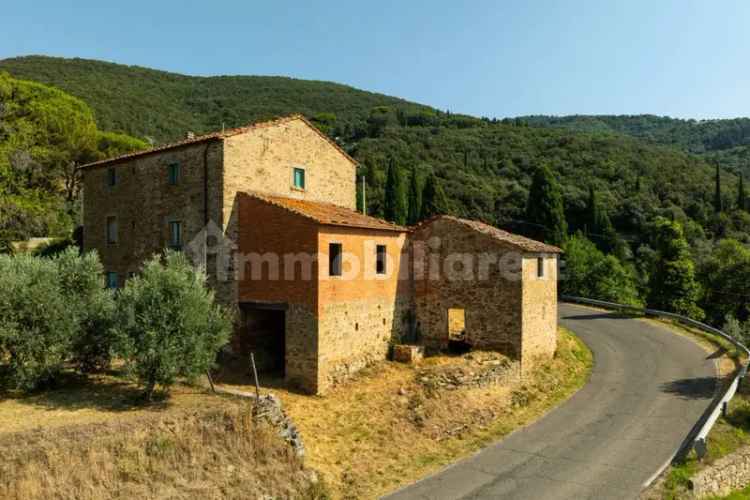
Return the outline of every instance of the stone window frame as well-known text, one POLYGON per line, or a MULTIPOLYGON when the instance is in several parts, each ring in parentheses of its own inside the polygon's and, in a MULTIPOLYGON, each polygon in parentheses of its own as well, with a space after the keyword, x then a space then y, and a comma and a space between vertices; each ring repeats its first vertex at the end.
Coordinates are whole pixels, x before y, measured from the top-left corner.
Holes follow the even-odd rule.
POLYGON ((306 167, 298 165, 294 165, 291 169, 291 185, 292 189, 298 191, 302 192, 306 191, 306 177, 307 179, 306 171, 306 167), (298 187, 296 183, 296 175, 298 171, 302 173, 301 180, 302 180, 301 187, 298 187))
POLYGON ((116 214, 109 214, 105 216, 105 243, 109 246, 113 246, 118 244, 119 240, 119 225, 118 218, 116 214), (113 235, 110 231, 110 222, 114 222, 113 223, 114 230, 113 235))

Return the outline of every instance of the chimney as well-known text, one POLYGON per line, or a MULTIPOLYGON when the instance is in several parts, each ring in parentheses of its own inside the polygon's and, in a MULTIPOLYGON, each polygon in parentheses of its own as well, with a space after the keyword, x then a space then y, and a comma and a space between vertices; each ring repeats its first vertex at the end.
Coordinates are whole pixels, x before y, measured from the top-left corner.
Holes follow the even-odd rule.
POLYGON ((186 134, 186 139, 190 140, 195 138, 195 133, 191 131, 188 131, 186 134))

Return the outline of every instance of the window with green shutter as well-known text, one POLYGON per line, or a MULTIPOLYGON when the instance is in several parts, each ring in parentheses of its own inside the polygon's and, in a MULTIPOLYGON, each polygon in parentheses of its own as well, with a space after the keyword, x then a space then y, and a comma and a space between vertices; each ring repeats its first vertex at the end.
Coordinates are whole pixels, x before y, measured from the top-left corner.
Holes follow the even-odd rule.
POLYGON ((295 167, 294 170, 293 177, 294 187, 298 189, 305 189, 305 169, 295 167))
POLYGON ((179 181, 180 175, 180 164, 176 162, 168 165, 168 180, 170 185, 177 185, 179 181))

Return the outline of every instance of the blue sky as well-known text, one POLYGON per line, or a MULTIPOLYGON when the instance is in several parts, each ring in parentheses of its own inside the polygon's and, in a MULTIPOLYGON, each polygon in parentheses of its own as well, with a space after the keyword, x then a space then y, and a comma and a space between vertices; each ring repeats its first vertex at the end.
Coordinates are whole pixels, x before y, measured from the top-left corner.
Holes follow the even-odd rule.
POLYGON ((689 118, 720 118, 750 115, 750 2, 744 0, 709 1, 636 0, 400 1, 232 1, 140 1, 41 0, 5 2, 0 19, 0 58, 31 54, 92 58, 198 75, 237 74, 283 75, 345 83, 364 89, 395 95, 456 112, 499 117, 529 114, 625 114, 648 113, 689 118))

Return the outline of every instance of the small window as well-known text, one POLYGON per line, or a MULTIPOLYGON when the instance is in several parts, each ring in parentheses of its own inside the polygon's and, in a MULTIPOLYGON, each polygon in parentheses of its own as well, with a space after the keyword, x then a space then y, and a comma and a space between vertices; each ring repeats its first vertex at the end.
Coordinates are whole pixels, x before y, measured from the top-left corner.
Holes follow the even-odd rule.
POLYGON ((107 185, 110 187, 114 187, 117 183, 117 173, 115 169, 116 168, 111 167, 107 169, 107 185))
POLYGON ((329 243, 329 276, 342 276, 342 244, 338 243, 329 243))
POLYGON ((118 282, 118 274, 115 272, 107 272, 106 275, 106 282, 107 288, 111 289, 115 289, 118 288, 119 283, 118 282))
POLYGON ((386 265, 387 260, 386 245, 376 245, 376 274, 386 274, 387 270, 386 265))
POLYGON ((542 279, 545 275, 544 260, 546 260, 542 257, 538 257, 540 258, 537 258, 537 276, 542 279))
POLYGON ((180 221, 170 221, 169 225, 170 237, 170 247, 176 250, 180 250, 182 246, 182 230, 180 221))
POLYGON ((293 179, 294 187, 298 189, 305 189, 305 170, 301 168, 294 168, 293 179))
POLYGON ((173 163, 168 165, 168 180, 170 185, 177 185, 179 181, 180 177, 180 163, 173 163))
POLYGON ((116 244, 118 240, 118 227, 117 218, 114 216, 108 216, 106 219, 106 240, 107 244, 116 244))

